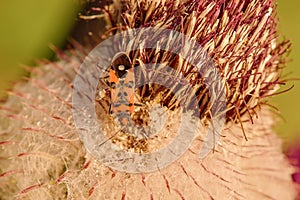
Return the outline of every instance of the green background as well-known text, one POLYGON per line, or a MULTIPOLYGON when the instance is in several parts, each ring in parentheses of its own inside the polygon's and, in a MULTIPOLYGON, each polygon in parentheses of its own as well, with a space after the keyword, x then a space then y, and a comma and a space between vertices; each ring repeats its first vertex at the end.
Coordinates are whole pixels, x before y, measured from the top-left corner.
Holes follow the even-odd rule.
MULTIPOLYGON (((50 58, 54 55, 49 48, 49 44, 54 44, 55 46, 62 47, 71 29, 74 24, 79 7, 73 0, 53 0, 49 1, 37 0, 32 0, 22 1, 12 0, 10 1, 0 1, 0 91, 0 97, 3 98, 5 93, 4 90, 10 88, 13 82, 18 80, 25 73, 20 64, 32 65, 34 60, 38 58, 50 58)), ((287 68, 285 70, 285 74, 289 74, 290 79, 291 77, 300 78, 300 59, 297 58, 300 56, 300 31, 298 9, 300 6, 300 1, 292 0, 278 0, 277 5, 279 16, 279 30, 281 34, 292 41, 292 50, 289 57, 290 61, 287 68)), ((299 118, 300 108, 300 86, 299 81, 291 81, 281 89, 285 89, 294 84, 295 86, 292 91, 280 95, 273 98, 273 104, 278 107, 284 119, 278 123, 276 128, 279 135, 286 139, 285 141, 294 141, 300 133, 300 122, 299 118)))
POLYGON ((74 24, 79 7, 79 3, 76 4, 74 0, 52 0, 48 1, 40 0, 25 0, 27 1, 13 0, 6 1, 4 0, 0 0, 0 96, 3 97, 5 93, 4 90, 10 88, 13 82, 18 80, 22 76, 24 75, 24 70, 21 66, 25 64, 28 65, 33 65, 35 60, 39 58, 49 58, 53 57, 53 52, 49 49, 50 44, 54 44, 55 46, 62 47, 71 28, 74 24))
MULTIPOLYGON (((300 25, 300 19, 299 15, 300 1, 294 0, 277 0, 277 7, 279 19, 279 30, 281 34, 287 39, 291 40, 292 44, 291 51, 289 55, 289 62, 284 72, 290 78, 296 78, 300 79, 300 25)), ((289 81, 284 89, 288 88, 289 86, 294 85, 294 88, 290 91, 277 96, 273 100, 273 104, 278 107, 284 120, 282 120, 278 123, 276 128, 278 133, 284 138, 290 141, 299 140, 300 130, 300 81, 289 81)))

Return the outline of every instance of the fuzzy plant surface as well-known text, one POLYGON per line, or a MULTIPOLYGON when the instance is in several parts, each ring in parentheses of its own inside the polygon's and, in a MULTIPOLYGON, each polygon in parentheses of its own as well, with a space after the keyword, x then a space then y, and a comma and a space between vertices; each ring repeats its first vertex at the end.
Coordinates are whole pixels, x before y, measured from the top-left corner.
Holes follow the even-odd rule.
MULTIPOLYGON (((1 106, 0 148, 0 199, 170 199, 295 199, 297 194, 292 178, 295 170, 288 162, 281 149, 281 140, 272 129, 277 117, 269 110, 268 98, 275 94, 280 85, 284 83, 281 79, 281 73, 285 63, 285 54, 289 47, 289 41, 278 42, 276 8, 273 0, 248 1, 219 1, 187 0, 181 1, 159 0, 154 1, 142 0, 135 1, 125 0, 102 3, 93 3, 93 15, 80 17, 86 19, 100 20, 105 24, 98 36, 98 42, 124 30, 137 28, 154 27, 175 30, 196 40, 209 55, 221 73, 221 77, 226 89, 226 120, 217 145, 204 159, 199 159, 199 150, 204 140, 205 125, 212 119, 212 97, 204 84, 206 77, 193 76, 193 65, 168 52, 149 49, 127 52, 130 58, 142 64, 151 63, 166 63, 179 74, 183 74, 191 84, 195 92, 199 113, 198 119, 204 127, 197 129, 197 135, 186 152, 170 165, 152 172, 130 173, 119 171, 107 166, 90 152, 82 141, 74 122, 72 98, 74 86, 73 82, 82 63, 91 48, 74 43, 74 48, 65 52, 57 51, 60 60, 56 62, 41 62, 41 68, 30 69, 31 75, 26 82, 18 83, 10 93, 9 98, 1 106)), ((132 151, 141 154, 156 150, 173 138, 180 122, 179 106, 173 92, 158 85, 148 85, 140 88, 136 91, 141 103, 149 105, 153 102, 157 102, 165 107, 167 127, 163 127, 162 134, 152 138, 135 138, 125 133, 107 136, 116 145, 126 151, 132 151)), ((99 120, 104 120, 104 129, 109 133, 115 129, 112 121, 106 121, 102 118, 109 118, 107 110, 109 106, 109 91, 98 91, 99 95, 90 101, 95 104, 99 120)), ((142 111, 136 112, 142 120, 148 115, 144 115, 142 111)), ((106 83, 108 79, 104 75, 102 83, 106 83)), ((123 48, 129 48, 127 44, 123 44, 123 48)), ((139 78, 143 78, 145 74, 141 74, 139 78)), ((157 50, 160 44, 158 38, 157 50)))

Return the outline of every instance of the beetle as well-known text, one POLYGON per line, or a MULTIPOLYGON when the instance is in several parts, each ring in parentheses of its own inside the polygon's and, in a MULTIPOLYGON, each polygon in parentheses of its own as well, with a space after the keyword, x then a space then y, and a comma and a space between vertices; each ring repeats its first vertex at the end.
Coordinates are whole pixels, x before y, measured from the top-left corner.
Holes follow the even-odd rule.
POLYGON ((130 116, 134 111, 134 96, 135 84, 134 67, 132 64, 131 60, 128 55, 124 52, 118 52, 113 58, 111 63, 109 80, 111 97, 110 114, 114 115, 117 119, 117 120, 123 128, 128 124, 130 120, 130 116))

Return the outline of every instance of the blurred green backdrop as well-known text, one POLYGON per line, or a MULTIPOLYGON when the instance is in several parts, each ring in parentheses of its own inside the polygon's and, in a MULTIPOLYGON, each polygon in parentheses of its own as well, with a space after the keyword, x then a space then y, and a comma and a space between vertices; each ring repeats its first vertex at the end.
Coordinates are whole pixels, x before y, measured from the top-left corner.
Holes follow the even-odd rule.
MULTIPOLYGON (((292 78, 296 78, 300 79, 300 27, 300 23, 298 14, 300 5, 300 1, 294 0, 277 0, 277 4, 279 20, 279 31, 285 38, 290 39, 292 43, 291 52, 289 56, 290 61, 288 64, 284 74, 288 74, 288 77, 292 78)), ((290 142, 294 140, 299 140, 300 130, 300 104, 298 105, 300 102, 300 81, 290 81, 284 89, 288 88, 289 86, 294 85, 294 88, 290 91, 277 96, 273 100, 274 104, 278 107, 284 120, 278 123, 276 128, 278 133, 284 138, 288 138, 290 142)))
MULTIPOLYGON (((35 0, 19 1, 13 0, 11 1, 0 1, 0 89, 0 98, 3 98, 5 94, 4 90, 11 87, 11 82, 18 80, 24 72, 19 64, 27 64, 32 65, 34 60, 38 58, 49 58, 53 55, 49 48, 49 44, 54 44, 55 46, 62 47, 74 23, 80 5, 73 0, 53 0, 49 1, 35 0)), ((285 74, 292 73, 289 77, 300 77, 300 59, 296 59, 300 54, 300 30, 298 12, 300 1, 292 0, 277 0, 280 23, 279 30, 284 36, 292 41, 292 51, 289 57, 291 61, 285 71, 285 74)), ((300 120, 298 119, 300 111, 300 105, 296 104, 300 101, 300 82, 290 81, 287 86, 294 84, 295 86, 293 90, 287 93, 277 96, 273 99, 273 103, 279 108, 285 121, 278 123, 277 128, 279 134, 283 137, 291 140, 295 139, 300 132, 300 120)))
POLYGON ((50 58, 54 55, 49 48, 49 44, 53 44, 56 46, 61 47, 64 43, 69 32, 75 21, 80 4, 73 0, 52 0, 48 1, 42 0, 34 0, 20 1, 16 0, 6 1, 1 0, 0 3, 0 83, 0 96, 3 97, 5 95, 4 90, 9 88, 12 84, 11 83, 21 77, 24 72, 20 64, 25 64, 32 65, 34 60, 38 58, 50 58))

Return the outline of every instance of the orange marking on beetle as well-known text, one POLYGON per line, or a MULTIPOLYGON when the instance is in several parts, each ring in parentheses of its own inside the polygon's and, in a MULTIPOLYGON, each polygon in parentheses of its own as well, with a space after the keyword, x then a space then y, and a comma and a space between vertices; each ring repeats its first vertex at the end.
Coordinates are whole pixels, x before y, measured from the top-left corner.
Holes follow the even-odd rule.
POLYGON ((114 71, 115 70, 110 69, 110 83, 118 83, 119 81, 119 80, 114 71))

